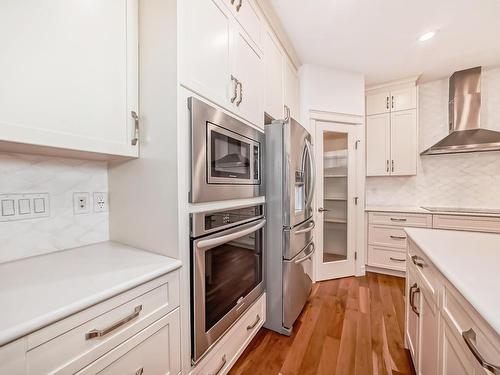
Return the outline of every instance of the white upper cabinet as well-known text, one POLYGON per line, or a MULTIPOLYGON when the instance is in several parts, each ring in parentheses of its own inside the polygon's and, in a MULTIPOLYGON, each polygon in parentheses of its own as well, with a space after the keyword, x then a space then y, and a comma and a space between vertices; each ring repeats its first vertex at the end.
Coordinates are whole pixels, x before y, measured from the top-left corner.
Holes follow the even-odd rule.
POLYGON ((406 87, 392 90, 390 94, 391 94, 391 111, 399 111, 411 109, 415 109, 417 106, 417 102, 416 98, 417 92, 416 87, 412 86, 413 87, 406 87))
POLYGON ((228 106, 230 92, 232 91, 230 50, 231 40, 231 16, 224 4, 216 0, 184 0, 179 3, 180 15, 180 40, 179 45, 181 62, 179 66, 181 83, 199 94, 208 98, 222 106, 228 106))
POLYGON ((249 0, 225 0, 234 16, 253 41, 260 47, 262 42, 261 37, 261 19, 254 2, 249 0))
POLYGON ((264 37, 264 48, 265 70, 265 102, 264 109, 266 113, 275 119, 280 119, 284 117, 284 112, 283 73, 283 55, 280 47, 268 30, 264 37))
POLYGON ((391 175, 411 175, 416 173, 417 163, 417 143, 416 112, 415 108, 410 110, 400 111, 391 113, 390 117, 391 129, 391 175))
POLYGON ((367 176, 384 176, 390 174, 391 135, 390 120, 390 114, 380 114, 367 117, 366 128, 366 148, 367 146, 366 154, 367 162, 366 160, 367 176))
POLYGON ((371 115, 385 113, 390 112, 390 93, 389 91, 383 92, 366 96, 366 115, 371 115))
POLYGON ((236 105, 236 110, 242 117, 259 126, 263 126, 263 66, 261 54, 252 45, 247 38, 243 31, 237 28, 234 34, 232 52, 233 50, 233 84, 235 99, 233 104, 236 105), (235 78, 238 81, 234 82, 235 78))
POLYGON ((409 86, 397 87, 390 90, 382 89, 366 95, 366 114, 367 116, 371 115, 403 110, 414 109, 417 107, 416 92, 416 88, 413 84, 409 86))
POLYGON ((290 116, 297 120, 300 120, 300 87, 299 78, 297 72, 288 59, 285 59, 284 64, 284 103, 290 110, 290 116))
POLYGON ((16 142, 19 152, 23 151, 23 145, 43 146, 97 153, 138 157, 138 142, 132 145, 135 134, 135 122, 130 112, 138 112, 138 0, 89 0, 80 2, 61 0, 44 1, 30 0, 21 1, 7 0, 2 2, 2 10, 0 14, 0 43, 2 47, 0 62, 0 141, 16 142))

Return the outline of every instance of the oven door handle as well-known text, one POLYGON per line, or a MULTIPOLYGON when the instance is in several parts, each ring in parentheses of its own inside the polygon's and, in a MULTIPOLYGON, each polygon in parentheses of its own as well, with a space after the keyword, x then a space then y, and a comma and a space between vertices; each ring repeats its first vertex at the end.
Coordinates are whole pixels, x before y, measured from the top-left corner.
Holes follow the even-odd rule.
POLYGON ((266 223, 266 219, 263 219, 259 221, 259 223, 246 229, 229 234, 218 237, 213 238, 199 241, 196 245, 196 248, 201 250, 208 249, 215 247, 220 245, 234 240, 241 237, 245 236, 262 228, 266 223))

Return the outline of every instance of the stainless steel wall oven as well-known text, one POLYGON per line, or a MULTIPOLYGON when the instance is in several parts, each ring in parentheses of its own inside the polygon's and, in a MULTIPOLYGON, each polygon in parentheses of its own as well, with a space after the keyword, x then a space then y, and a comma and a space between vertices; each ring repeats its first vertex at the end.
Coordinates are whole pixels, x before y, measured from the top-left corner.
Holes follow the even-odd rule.
POLYGON ((190 202, 194 203, 243 198, 249 198, 264 195, 264 187, 262 179, 262 156, 264 140, 264 134, 226 114, 191 96, 188 101, 191 117, 191 162, 192 166, 190 202))
POLYGON ((263 292, 263 269, 264 229, 266 222, 263 205, 253 205, 216 211, 191 214, 191 319, 192 341, 192 359, 195 364, 203 355, 230 327, 263 292))

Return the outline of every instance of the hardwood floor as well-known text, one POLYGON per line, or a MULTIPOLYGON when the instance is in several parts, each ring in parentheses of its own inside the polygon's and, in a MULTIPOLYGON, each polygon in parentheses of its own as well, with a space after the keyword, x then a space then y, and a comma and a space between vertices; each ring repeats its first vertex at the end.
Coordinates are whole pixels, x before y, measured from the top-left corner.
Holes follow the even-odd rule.
POLYGON ((368 273, 363 277, 353 277, 322 282, 314 285, 309 301, 295 324, 292 336, 287 337, 262 328, 228 374, 234 375, 263 375, 350 374, 368 375, 389 374, 414 374, 409 354, 404 348, 404 279, 395 277, 372 273, 368 273))

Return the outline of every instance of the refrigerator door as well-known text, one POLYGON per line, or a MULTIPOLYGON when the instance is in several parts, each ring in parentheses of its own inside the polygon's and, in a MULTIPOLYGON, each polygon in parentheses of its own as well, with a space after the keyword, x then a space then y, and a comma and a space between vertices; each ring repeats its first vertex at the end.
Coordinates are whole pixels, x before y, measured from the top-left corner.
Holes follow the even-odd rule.
POLYGON ((312 204, 315 180, 315 176, 314 159, 311 142, 311 136, 300 124, 291 118, 284 126, 284 186, 283 192, 284 214, 284 226, 292 228, 308 219, 312 216, 312 204))
POLYGON ((283 259, 289 260, 293 258, 300 252, 312 241, 313 231, 315 227, 315 223, 312 217, 301 224, 297 225, 290 229, 283 229, 283 259))
POLYGON ((291 260, 283 260, 283 326, 288 329, 292 328, 293 324, 301 312, 309 296, 312 285, 312 281, 306 271, 311 267, 312 257, 315 250, 314 243, 310 242, 296 257, 291 260))

